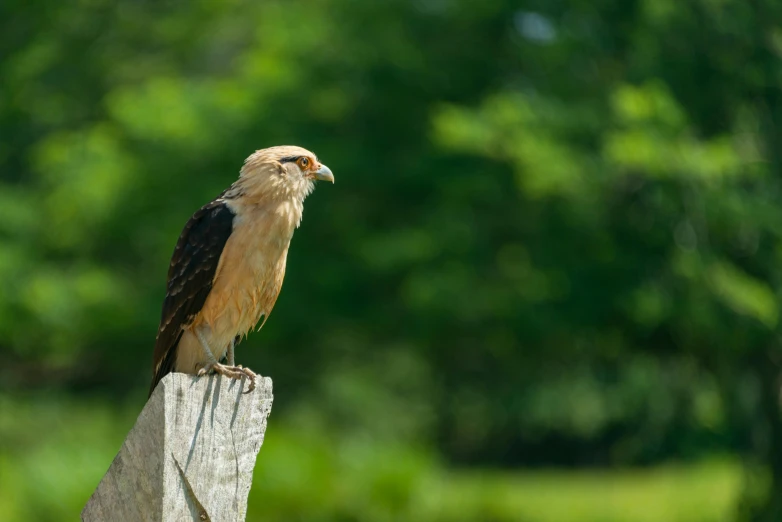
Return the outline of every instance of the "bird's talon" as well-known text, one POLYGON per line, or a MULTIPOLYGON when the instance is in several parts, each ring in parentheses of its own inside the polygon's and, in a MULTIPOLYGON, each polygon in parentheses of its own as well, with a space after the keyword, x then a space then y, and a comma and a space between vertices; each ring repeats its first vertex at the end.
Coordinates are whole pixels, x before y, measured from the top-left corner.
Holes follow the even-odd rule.
POLYGON ((225 376, 232 379, 240 380, 246 376, 249 381, 248 389, 242 393, 246 394, 252 392, 256 387, 256 374, 248 368, 244 368, 242 365, 234 366, 223 365, 219 363, 215 364, 209 363, 200 369, 197 374, 200 377, 205 375, 213 370, 218 374, 225 376))
POLYGON ((254 378, 250 378, 250 382, 247 390, 242 393, 244 394, 248 394, 252 392, 255 388, 255 382, 254 378))
POLYGON ((256 374, 250 370, 246 368, 242 368, 241 366, 237 366, 248 378, 250 382, 247 390, 242 393, 247 394, 253 391, 256 387, 255 380, 256 374))

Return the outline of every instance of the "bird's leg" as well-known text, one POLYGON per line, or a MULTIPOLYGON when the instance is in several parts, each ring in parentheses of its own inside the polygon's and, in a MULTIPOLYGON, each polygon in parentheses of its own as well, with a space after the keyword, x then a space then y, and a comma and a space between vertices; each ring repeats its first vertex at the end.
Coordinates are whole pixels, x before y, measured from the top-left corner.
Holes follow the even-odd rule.
POLYGON ((230 343, 227 350, 227 362, 228 366, 234 366, 235 364, 235 337, 230 343))
POLYGON ((208 343, 205 338, 201 329, 200 328, 196 330, 196 335, 203 349, 209 364, 217 364, 217 360, 215 359, 214 355, 211 350, 208 343))
POLYGON ((249 393, 255 389, 256 374, 249 369, 234 365, 234 352, 235 338, 230 344, 228 348, 227 359, 228 365, 223 365, 217 361, 209 348, 201 330, 197 330, 196 334, 207 356, 208 361, 197 373, 198 376, 203 376, 212 371, 221 375, 231 378, 239 380, 246 376, 250 382, 248 388, 244 393, 249 393))

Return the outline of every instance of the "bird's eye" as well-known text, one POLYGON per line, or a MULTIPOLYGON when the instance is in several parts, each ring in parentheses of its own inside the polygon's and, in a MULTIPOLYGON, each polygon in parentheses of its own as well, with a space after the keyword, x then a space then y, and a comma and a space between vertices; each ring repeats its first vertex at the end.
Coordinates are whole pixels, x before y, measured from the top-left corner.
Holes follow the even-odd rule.
POLYGON ((309 167, 310 163, 309 159, 305 157, 301 157, 298 161, 298 165, 303 169, 307 169, 309 167))

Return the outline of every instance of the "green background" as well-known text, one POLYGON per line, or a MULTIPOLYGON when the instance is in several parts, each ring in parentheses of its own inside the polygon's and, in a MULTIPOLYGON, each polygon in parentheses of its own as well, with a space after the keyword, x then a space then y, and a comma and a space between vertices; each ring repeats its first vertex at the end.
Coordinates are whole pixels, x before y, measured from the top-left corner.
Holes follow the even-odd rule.
POLYGON ((782 196, 782 4, 776 0, 323 0, 297 1, 3 0, 0 11, 0 519, 74 521, 144 405, 169 257, 187 217, 233 182, 246 155, 265 146, 294 143, 314 151, 335 173, 336 185, 320 185, 306 203, 303 224, 293 238, 284 288, 267 325, 238 347, 237 360, 274 380, 275 404, 250 495, 249 520, 355 521, 700 522, 782 520, 782 419, 780 415, 782 196))

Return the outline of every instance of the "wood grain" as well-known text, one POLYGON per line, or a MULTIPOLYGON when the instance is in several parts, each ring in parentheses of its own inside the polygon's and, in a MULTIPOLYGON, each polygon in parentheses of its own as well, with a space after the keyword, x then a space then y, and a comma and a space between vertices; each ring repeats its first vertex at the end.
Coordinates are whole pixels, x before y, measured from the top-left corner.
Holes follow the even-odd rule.
POLYGON ((237 381, 216 375, 200 378, 178 372, 164 376, 142 411, 116 457, 82 512, 84 522, 129 520, 140 521, 179 521, 186 520, 219 522, 244 520, 256 457, 262 445, 273 399, 271 379, 259 376, 255 391, 244 396, 241 392, 247 387, 247 380, 237 381))

